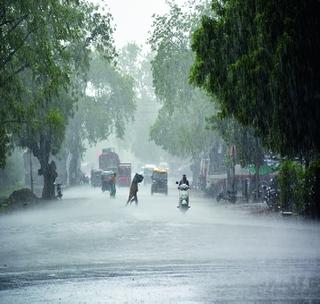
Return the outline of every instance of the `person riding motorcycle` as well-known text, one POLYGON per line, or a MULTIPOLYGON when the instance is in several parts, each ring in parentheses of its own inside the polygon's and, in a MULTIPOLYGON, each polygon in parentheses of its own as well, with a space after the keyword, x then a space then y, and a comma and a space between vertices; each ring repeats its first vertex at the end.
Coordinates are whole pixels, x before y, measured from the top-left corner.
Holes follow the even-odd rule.
POLYGON ((185 185, 189 186, 189 180, 188 182, 187 178, 185 174, 183 174, 182 178, 179 183, 179 186, 183 184, 187 184, 185 185))
POLYGON ((179 210, 184 210, 184 211, 190 208, 189 203, 189 182, 185 174, 182 177, 182 178, 179 183, 177 181, 176 183, 178 184, 179 196, 179 203, 177 207, 178 208, 182 208, 179 210))

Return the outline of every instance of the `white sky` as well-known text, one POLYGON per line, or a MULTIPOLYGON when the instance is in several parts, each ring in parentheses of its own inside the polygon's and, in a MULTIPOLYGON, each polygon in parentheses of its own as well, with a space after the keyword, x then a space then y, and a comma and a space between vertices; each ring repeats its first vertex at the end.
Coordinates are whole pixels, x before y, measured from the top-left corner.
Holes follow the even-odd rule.
MULTIPOLYGON (((116 24, 116 31, 114 35, 116 46, 120 48, 129 42, 135 41, 139 44, 145 44, 147 39, 149 36, 148 32, 150 31, 152 22, 152 16, 154 13, 158 14, 162 14, 168 11, 168 5, 166 4, 166 0, 90 0, 94 3, 98 3, 102 6, 107 4, 114 19, 114 24, 116 24)), ((182 4, 185 0, 177 0, 177 4, 182 4)))

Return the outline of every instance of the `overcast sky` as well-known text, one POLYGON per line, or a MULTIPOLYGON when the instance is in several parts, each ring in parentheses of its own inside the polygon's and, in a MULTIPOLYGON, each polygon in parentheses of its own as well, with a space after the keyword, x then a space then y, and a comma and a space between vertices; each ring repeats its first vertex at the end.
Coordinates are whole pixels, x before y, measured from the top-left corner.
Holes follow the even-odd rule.
MULTIPOLYGON (((152 14, 156 13, 158 14, 162 14, 168 11, 168 6, 165 0, 95 0, 90 0, 93 2, 108 6, 114 19, 114 23, 116 24, 116 31, 114 36, 117 47, 121 47, 128 42, 136 41, 139 44, 145 44, 152 22, 152 14)), ((184 2, 184 0, 177 0, 176 2, 180 4, 184 2)))

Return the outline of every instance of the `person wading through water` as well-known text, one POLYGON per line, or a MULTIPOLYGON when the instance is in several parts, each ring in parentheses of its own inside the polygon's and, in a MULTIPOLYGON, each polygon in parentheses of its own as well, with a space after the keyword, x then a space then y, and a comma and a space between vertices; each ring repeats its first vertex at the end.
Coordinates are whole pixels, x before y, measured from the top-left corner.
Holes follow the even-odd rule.
POLYGON ((142 182, 143 178, 144 177, 140 174, 136 173, 132 181, 130 188, 129 196, 127 201, 126 206, 134 201, 135 201, 136 206, 138 203, 138 199, 137 195, 138 189, 138 184, 142 182))
POLYGON ((111 185, 110 196, 114 198, 116 194, 116 173, 114 173, 111 178, 111 185))

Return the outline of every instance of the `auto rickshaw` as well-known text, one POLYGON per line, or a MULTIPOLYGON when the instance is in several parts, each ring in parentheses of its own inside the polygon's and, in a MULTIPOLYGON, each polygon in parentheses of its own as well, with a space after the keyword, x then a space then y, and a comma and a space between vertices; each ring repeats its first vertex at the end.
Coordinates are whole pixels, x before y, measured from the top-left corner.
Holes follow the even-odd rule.
POLYGON ((146 164, 143 168, 144 181, 144 185, 151 184, 152 182, 152 175, 153 171, 156 167, 156 165, 150 164, 146 164))
POLYGON ((155 168, 153 171, 151 178, 152 178, 151 193, 152 196, 153 194, 154 193, 164 193, 166 196, 168 193, 168 173, 166 169, 155 168))
POLYGON ((112 192, 111 191, 112 185, 112 177, 114 174, 114 172, 112 171, 102 171, 101 176, 101 188, 103 192, 108 191, 112 192))
POLYGON ((94 187, 101 187, 101 175, 103 171, 104 170, 98 169, 94 169, 92 170, 91 171, 91 185, 94 187))

